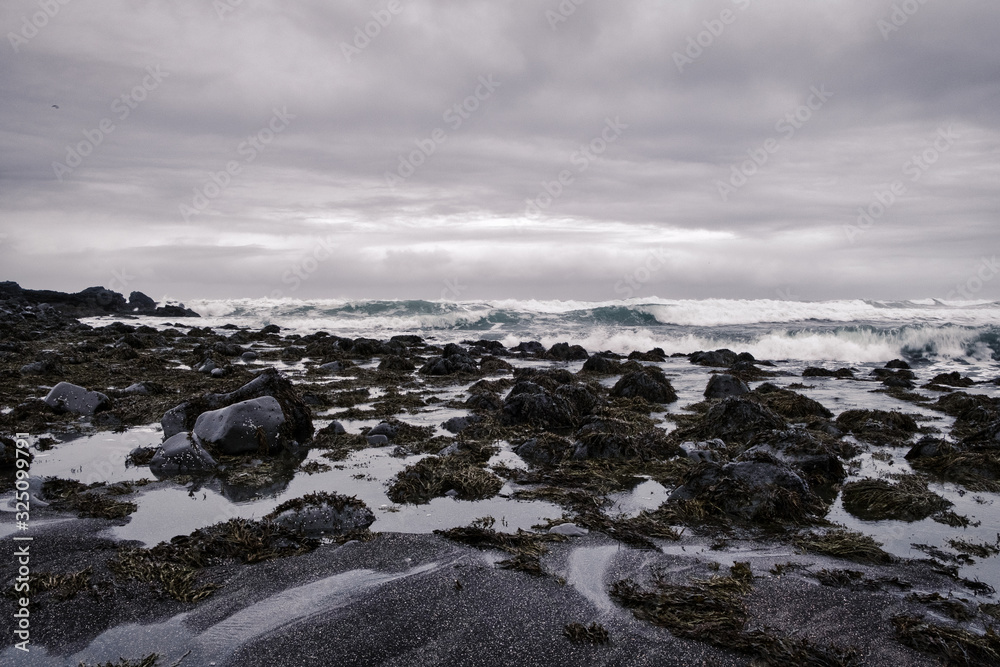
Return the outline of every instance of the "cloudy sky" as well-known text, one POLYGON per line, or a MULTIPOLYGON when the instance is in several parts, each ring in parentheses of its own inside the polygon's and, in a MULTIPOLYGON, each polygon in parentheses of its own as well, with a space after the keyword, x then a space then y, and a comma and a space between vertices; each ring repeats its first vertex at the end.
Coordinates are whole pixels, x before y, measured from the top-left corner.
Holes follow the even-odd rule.
POLYGON ((993 0, 392 0, 280 3, 275 0, 6 0, 0 8, 0 277, 28 287, 77 290, 92 284, 174 298, 264 297, 613 299, 627 297, 804 299, 949 297, 1000 298, 1000 267, 994 268, 1000 242, 1000 4, 993 0))

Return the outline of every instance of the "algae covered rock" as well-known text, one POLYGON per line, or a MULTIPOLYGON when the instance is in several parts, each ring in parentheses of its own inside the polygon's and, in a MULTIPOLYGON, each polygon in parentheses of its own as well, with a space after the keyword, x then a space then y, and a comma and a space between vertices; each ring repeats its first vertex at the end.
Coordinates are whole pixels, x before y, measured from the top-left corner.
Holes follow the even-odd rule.
POLYGON ((646 366, 641 370, 628 373, 617 382, 611 390, 610 395, 614 397, 625 398, 642 398, 653 403, 670 403, 677 400, 677 395, 669 381, 659 367, 651 366, 646 366))
POLYGON ((375 516, 364 502, 354 497, 320 491, 279 504, 266 518, 283 527, 311 536, 316 536, 330 534, 341 535, 368 528, 375 520, 375 516))
POLYGON ((729 374, 716 374, 711 377, 703 395, 707 398, 723 398, 745 394, 750 391, 749 387, 744 381, 729 374))

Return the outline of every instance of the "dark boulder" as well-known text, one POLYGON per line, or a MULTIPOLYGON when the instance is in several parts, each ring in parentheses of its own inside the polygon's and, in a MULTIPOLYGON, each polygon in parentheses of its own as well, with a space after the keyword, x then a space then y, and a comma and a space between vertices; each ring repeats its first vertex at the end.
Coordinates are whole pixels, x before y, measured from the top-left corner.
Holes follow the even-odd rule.
POLYGON ((480 363, 480 371, 485 374, 493 374, 513 372, 514 367, 506 361, 497 357, 490 355, 482 356, 480 363))
POLYGON ((584 360, 588 359, 589 355, 585 348, 579 345, 570 345, 565 342, 554 344, 546 353, 547 358, 561 361, 580 360, 584 360))
POLYGON ((905 361, 899 359, 895 359, 888 362, 885 366, 886 369, 903 369, 908 370, 912 367, 905 361))
POLYGON ((670 403, 677 400, 677 395, 669 381, 660 368, 653 366, 646 366, 642 370, 629 373, 620 378, 610 392, 611 396, 623 398, 642 398, 653 403, 670 403))
POLYGON ((602 375, 614 375, 621 372, 622 364, 616 360, 600 354, 595 354, 587 359, 580 372, 602 375))
POLYGON ((963 388, 973 386, 976 382, 970 378, 961 376, 958 370, 950 373, 943 373, 936 376, 931 380, 931 384, 955 387, 963 388))
POLYGON ((466 416, 461 416, 453 417, 441 424, 442 428, 452 433, 456 434, 460 433, 469 427, 482 421, 482 417, 478 415, 470 415, 466 416))
POLYGON ((857 409, 843 412, 836 418, 836 425, 844 431, 849 432, 858 438, 879 445, 904 445, 919 429, 914 419, 909 415, 895 411, 857 409))
POLYGON ((379 371, 402 372, 409 372, 415 370, 416 367, 412 361, 406 358, 395 355, 389 355, 382 358, 378 367, 379 371))
POLYGON ((729 374, 716 374, 711 377, 704 392, 705 398, 723 398, 740 395, 750 392, 749 386, 743 381, 729 374))
POLYGON ((134 291, 129 294, 128 304, 133 311, 148 311, 155 310, 156 306, 156 302, 151 298, 141 292, 134 291))
POLYGON ((692 353, 689 357, 691 363, 705 366, 720 367, 728 367, 737 361, 737 354, 730 350, 724 348, 713 351, 700 351, 692 353))
POLYGON ((828 419, 833 418, 833 413, 818 402, 794 391, 778 387, 770 383, 764 383, 755 389, 754 393, 766 405, 784 418, 794 420, 803 420, 813 417, 828 419))
POLYGON ((523 355, 534 356, 544 356, 546 351, 543 345, 537 341, 523 341, 511 349, 512 352, 517 352, 523 355))
POLYGON ((204 473, 214 471, 217 467, 217 462, 213 458, 189 432, 183 432, 168 438, 160 447, 149 462, 150 471, 159 476, 196 473, 204 473))
POLYGON ((544 433, 538 436, 529 439, 516 446, 513 450, 523 459, 531 463, 542 465, 555 465, 569 458, 575 449, 575 445, 565 438, 549 433, 544 433))
POLYGON ((786 429, 788 425, 776 412, 747 396, 727 398, 712 406, 695 424, 678 430, 678 437, 697 441, 718 438, 730 445, 745 446, 756 436, 763 432, 786 429))
POLYGON ((48 405, 58 412, 68 412, 87 416, 91 416, 98 412, 111 408, 111 400, 103 393, 88 390, 82 387, 66 382, 61 382, 52 388, 43 400, 48 405))
POLYGON ((204 412, 198 416, 192 431, 197 440, 216 452, 228 455, 255 454, 275 454, 286 447, 285 415, 279 402, 271 395, 235 403, 219 409, 204 412))
POLYGON ((553 394, 539 385, 529 381, 524 380, 518 382, 503 402, 503 417, 508 423, 519 424, 525 423, 537 427, 547 429, 569 429, 575 426, 578 419, 572 403, 564 397, 553 394))
POLYGON ((844 379, 849 379, 854 378, 854 374, 852 370, 848 368, 841 368, 834 371, 823 368, 815 367, 808 367, 802 372, 802 377, 828 377, 844 379))
POLYGON ((362 500, 340 494, 321 491, 282 503, 265 517, 276 524, 314 538, 323 535, 342 535, 366 529, 375 521, 375 516, 362 500))

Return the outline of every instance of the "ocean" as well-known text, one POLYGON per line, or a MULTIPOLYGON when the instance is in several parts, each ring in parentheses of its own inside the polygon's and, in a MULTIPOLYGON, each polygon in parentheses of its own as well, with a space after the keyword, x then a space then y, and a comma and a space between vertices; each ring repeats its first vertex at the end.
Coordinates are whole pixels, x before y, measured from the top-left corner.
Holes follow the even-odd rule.
POLYGON ((381 338, 411 333, 444 343, 483 339, 498 340, 508 347, 533 339, 548 346, 563 341, 581 345, 591 352, 608 350, 620 353, 659 347, 669 354, 724 348, 749 352, 759 359, 854 363, 876 362, 899 358, 920 363, 961 364, 989 369, 1000 356, 1000 302, 885 301, 855 300, 812 302, 772 300, 679 300, 650 298, 599 302, 516 300, 477 301, 241 299, 192 301, 186 304, 205 318, 201 325, 217 326, 227 323, 257 328, 271 323, 301 335, 321 330, 341 336, 381 338))

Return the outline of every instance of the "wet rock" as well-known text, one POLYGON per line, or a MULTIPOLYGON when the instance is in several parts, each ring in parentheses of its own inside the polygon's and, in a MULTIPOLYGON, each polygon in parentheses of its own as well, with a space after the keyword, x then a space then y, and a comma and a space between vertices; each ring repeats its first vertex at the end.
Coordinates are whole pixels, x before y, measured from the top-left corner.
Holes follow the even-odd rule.
POLYGON ((111 400, 103 393, 88 390, 82 387, 65 382, 61 382, 52 388, 43 401, 57 411, 74 413, 86 416, 90 416, 102 410, 111 409, 111 400))
POLYGON ((240 355, 243 362, 248 363, 252 363, 258 359, 258 353, 249 350, 244 352, 240 355))
POLYGON ((274 324, 270 324, 265 326, 261 329, 260 333, 265 335, 272 334, 279 334, 281 330, 279 326, 274 324))
POLYGON ((811 492, 807 483, 786 464, 772 458, 761 456, 755 459, 729 463, 723 466, 713 463, 702 463, 688 476, 683 484, 671 493, 669 502, 696 501, 706 506, 709 512, 753 522, 799 521, 820 511, 821 505, 811 492))
POLYGON ((805 420, 811 417, 817 417, 830 420, 833 416, 832 412, 818 402, 794 391, 778 387, 770 383, 764 383, 755 389, 753 393, 767 406, 786 419, 799 420, 805 420))
POLYGON ((285 444, 284 429, 285 417, 279 402, 270 395, 239 402, 217 410, 206 411, 197 418, 192 432, 199 441, 223 454, 234 455, 251 453, 270 454, 281 450, 285 444))
POLYGON ((594 388, 586 384, 580 383, 574 383, 570 384, 564 384, 556 388, 555 392, 556 396, 566 399, 570 403, 577 415, 582 416, 590 415, 598 406, 604 403, 603 399, 594 388))
POLYGON ((723 398, 741 395, 749 392, 750 390, 747 384, 741 380, 731 375, 725 374, 716 374, 711 377, 704 393, 705 397, 710 398, 723 398))
POLYGON ((468 415, 470 416, 453 417, 441 424, 444 429, 452 433, 456 434, 460 433, 470 426, 482 422, 482 417, 475 415, 468 415))
POLYGON ((213 351, 225 357, 237 357, 242 355, 245 351, 240 345, 219 341, 212 346, 213 351))
POLYGON ((387 445, 389 442, 389 438, 383 434, 367 435, 366 439, 369 445, 376 447, 387 445))
POLYGON ((128 395, 141 395, 145 396, 152 395, 160 395, 166 393, 166 389, 160 384, 153 382, 140 382, 130 385, 121 391, 122 393, 128 395))
POLYGON ((350 366, 349 362, 335 361, 333 362, 325 363, 317 367, 322 371, 329 374, 340 374, 350 366))
POLYGON ((129 294, 128 304, 133 311, 146 311, 155 310, 156 306, 156 303, 153 299, 141 292, 134 291, 129 294))
POLYGON ((556 525, 549 528, 548 533, 551 534, 561 535, 567 537, 580 537, 589 534, 588 530, 579 526, 574 523, 567 522, 556 525))
POLYGON ((416 367, 413 362, 406 358, 394 355, 389 355, 382 358, 378 367, 379 371, 408 372, 413 371, 416 367))
POLYGON ((458 374, 468 374, 479 375, 479 369, 476 362, 464 349, 457 345, 449 344, 440 357, 434 357, 426 362, 419 372, 426 375, 439 376, 444 376, 458 374))
POLYGON ((904 457, 908 460, 913 460, 921 458, 931 458, 940 456, 953 450, 951 445, 944 440, 930 436, 926 436, 918 440, 904 457))
POLYGON ((895 359, 888 362, 885 366, 886 369, 903 369, 908 370, 912 367, 905 361, 899 359, 895 359))
POLYGON ((961 376, 959 372, 955 371, 950 373, 943 373, 936 376, 931 380, 931 384, 963 388, 973 386, 976 382, 970 378, 961 376))
POLYGON ((397 342, 409 347, 422 345, 424 341, 420 336, 414 335, 393 335, 390 340, 392 342, 397 342))
POLYGON ((719 438, 731 445, 746 445, 756 436, 763 432, 786 429, 788 425, 777 413, 757 401, 745 396, 724 399, 710 408, 694 425, 678 430, 678 437, 687 438, 694 440, 707 440, 719 438))
POLYGON ((645 352, 637 351, 633 351, 628 355, 628 359, 641 362, 661 362, 666 360, 667 356, 665 352, 660 348, 655 348, 645 352))
POLYGON ((670 445, 664 432, 659 429, 649 428, 638 430, 635 424, 615 419, 593 416, 586 419, 576 433, 577 440, 574 444, 573 458, 577 460, 592 459, 635 459, 648 460, 654 458, 664 458, 677 452, 676 448, 670 445))
POLYGON ((38 375, 59 374, 63 373, 62 368, 54 358, 48 358, 41 360, 25 364, 19 368, 21 375, 38 375))
POLYGON ((691 363, 705 366, 720 367, 728 367, 737 361, 737 354, 730 350, 724 348, 713 351, 700 351, 692 353, 688 358, 691 363))
POLYGON ((838 455, 839 451, 832 445, 825 442, 809 431, 798 428, 782 430, 763 433, 755 437, 750 448, 746 450, 744 456, 751 457, 758 453, 765 453, 790 466, 813 486, 840 483, 848 476, 838 455))
POLYGON ((179 432, 192 430, 199 415, 206 411, 219 409, 243 401, 268 396, 277 399, 287 420, 282 428, 287 439, 302 443, 310 442, 314 431, 310 409, 297 394, 288 379, 272 368, 267 368, 251 381, 233 392, 221 394, 211 393, 185 402, 166 412, 161 420, 165 439, 179 432))
POLYGON ((543 465, 551 465, 556 464, 570 457, 575 447, 568 439, 552 434, 544 433, 538 436, 531 438, 516 446, 514 451, 523 459, 531 463, 543 465))
POLYGON ((718 462, 725 457, 727 448, 725 443, 720 439, 712 439, 714 440, 698 442, 687 441, 680 444, 680 448, 686 457, 696 462, 718 462))
POLYGON ((336 420, 334 420, 323 429, 325 434, 336 435, 341 435, 346 433, 346 430, 342 423, 336 420))
POLYGON ((506 361, 494 356, 489 355, 481 357, 480 366, 480 371, 485 374, 495 374, 500 373, 513 372, 514 367, 506 361))
POLYGON ((840 414, 836 420, 837 426, 863 440, 880 445, 898 445, 905 444, 913 434, 917 432, 918 426, 914 419, 909 415, 893 411, 871 410, 849 410, 840 414))
POLYGON ((852 369, 846 368, 841 368, 834 371, 823 368, 815 367, 808 367, 802 372, 802 377, 830 377, 844 379, 854 379, 854 373, 852 369))
POLYGON ((844 509, 851 514, 863 520, 877 521, 886 520, 899 520, 909 522, 921 520, 952 507, 952 502, 929 490, 926 481, 915 475, 904 475, 894 483, 881 479, 864 479, 850 482, 843 486, 842 501, 844 509))
POLYGON ((470 409, 484 411, 493 411, 500 410, 503 406, 503 401, 497 394, 490 392, 477 392, 468 398, 463 405, 470 409))
POLYGON ((375 516, 365 503, 355 498, 336 493, 328 493, 322 491, 281 503, 266 518, 281 526, 310 536, 331 535, 341 535, 366 529, 375 521, 375 516))
POLYGON ((614 375, 621 372, 622 364, 617 360, 598 354, 596 354, 587 359, 582 368, 581 372, 603 375, 614 375))
POLYGON ((388 422, 381 422, 370 429, 367 433, 368 436, 383 435, 390 440, 396 436, 399 429, 398 425, 388 422))
POLYGON ((629 373, 623 376, 610 391, 610 395, 614 397, 629 398, 639 397, 653 403, 670 403, 677 400, 677 395, 661 369, 654 366, 646 366, 642 370, 629 373))
POLYGON ((225 377, 229 374, 226 368, 215 368, 211 370, 210 374, 212 377, 219 378, 225 377))
POLYGON ((590 356, 585 348, 579 345, 570 345, 565 342, 554 344, 546 353, 547 358, 561 361, 578 360, 585 360, 590 356))
POLYGON ((209 472, 217 469, 217 463, 214 459, 197 441, 191 433, 183 432, 175 435, 165 441, 149 462, 150 471, 159 476, 187 473, 209 472))
POLYGON ((551 393, 539 385, 523 379, 515 385, 503 403, 503 413, 507 423, 526 423, 540 428, 557 429, 573 428, 578 420, 570 400, 551 393))
POLYGON ((543 345, 537 341, 523 341, 511 349, 512 352, 518 352, 530 356, 544 356, 546 351, 543 345))

